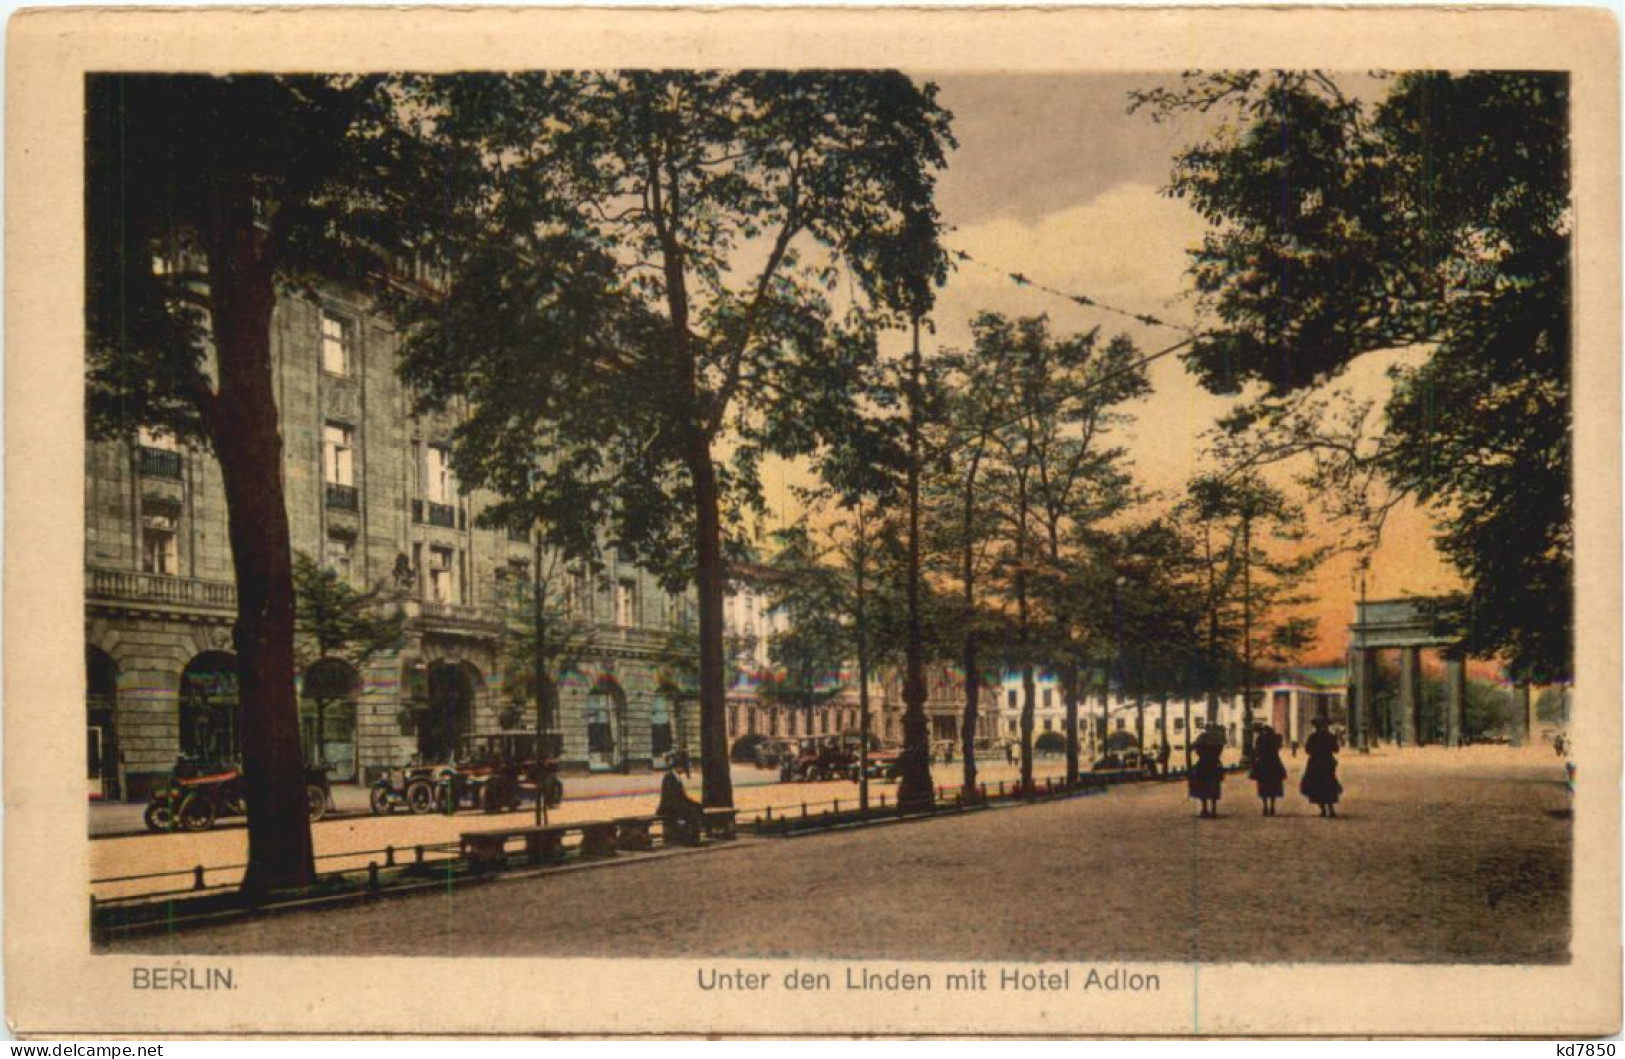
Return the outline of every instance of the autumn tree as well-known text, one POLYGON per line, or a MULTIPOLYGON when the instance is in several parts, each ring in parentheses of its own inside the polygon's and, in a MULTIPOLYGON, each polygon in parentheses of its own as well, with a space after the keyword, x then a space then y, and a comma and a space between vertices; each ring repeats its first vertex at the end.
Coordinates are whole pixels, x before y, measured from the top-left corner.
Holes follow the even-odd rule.
POLYGON ((378 78, 164 75, 91 75, 86 81, 86 309, 89 425, 94 437, 125 437, 144 425, 212 452, 221 470, 237 595, 234 637, 241 699, 243 764, 248 817, 247 894, 309 883, 314 878, 294 680, 294 582, 283 480, 284 457, 272 367, 272 321, 279 294, 296 295, 318 281, 364 283, 384 270, 381 249, 398 243, 401 225, 418 220, 398 213, 390 185, 391 173, 433 169, 417 142, 398 128, 389 80, 378 78))
MULTIPOLYGON (((458 191, 435 254, 447 273, 444 293, 402 312, 410 332, 402 367, 429 407, 466 397, 471 413, 456 435, 455 459, 463 481, 493 488, 542 523, 566 528, 608 525, 616 548, 659 574, 669 587, 697 586, 703 799, 709 807, 732 804, 726 741, 723 607, 731 524, 762 502, 758 469, 764 455, 807 456, 843 424, 851 405, 846 384, 876 353, 874 328, 888 317, 913 318, 930 311, 932 285, 945 271, 932 190, 951 138, 933 89, 895 73, 630 71, 461 76, 427 83, 414 103, 437 135, 476 151, 484 161, 470 194, 458 191)), ((442 207, 431 194, 420 205, 431 214, 442 207)))

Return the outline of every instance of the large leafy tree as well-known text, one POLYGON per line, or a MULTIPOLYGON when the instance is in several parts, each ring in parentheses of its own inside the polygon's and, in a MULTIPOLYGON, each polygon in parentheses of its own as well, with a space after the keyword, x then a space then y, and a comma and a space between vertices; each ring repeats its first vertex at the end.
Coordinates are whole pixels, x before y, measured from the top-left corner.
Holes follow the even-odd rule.
POLYGON ((846 619, 850 608, 838 571, 827 563, 804 525, 778 532, 778 549, 769 565, 776 575, 768 586, 767 601, 784 619, 784 627, 769 637, 767 646, 772 672, 762 688, 764 696, 805 712, 810 718, 814 709, 835 699, 843 689, 841 677, 853 645, 846 619))
POLYGON ((1170 192, 1189 201, 1212 226, 1193 259, 1192 276, 1214 322, 1186 358, 1210 390, 1229 393, 1257 383, 1262 393, 1231 425, 1287 438, 1275 452, 1307 451, 1336 464, 1371 463, 1396 490, 1425 504, 1436 518, 1439 545, 1468 585, 1439 614, 1474 654, 1500 654, 1516 679, 1554 679, 1568 674, 1572 652, 1571 259, 1569 88, 1566 74, 1533 72, 1406 73, 1385 80, 1376 103, 1364 101, 1327 75, 1312 71, 1197 75, 1138 97, 1158 116, 1197 109, 1225 115, 1213 136, 1178 156, 1170 192), (1295 397, 1336 375, 1368 350, 1423 347, 1419 365, 1396 370, 1382 444, 1373 449, 1348 446, 1338 431, 1304 430, 1295 397))
POLYGON ((213 452, 222 474, 238 601, 234 636, 239 676, 249 847, 245 892, 307 883, 314 877, 294 685, 294 586, 283 484, 283 450, 273 383, 271 323, 279 291, 305 286, 315 278, 362 281, 384 265, 377 248, 393 243, 401 220, 389 184, 393 173, 431 169, 396 126, 389 82, 379 78, 93 75, 87 79, 86 180, 88 412, 94 437, 128 436, 139 426, 153 427, 213 452))
POLYGON ((1124 337, 1101 343, 1096 332, 1053 337, 1045 317, 1011 320, 986 313, 974 322, 975 344, 980 359, 1009 364, 1006 381, 1012 413, 992 434, 989 501, 1001 541, 998 566, 1003 594, 1014 620, 1012 658, 1022 674, 1021 759, 1023 783, 1031 783, 1033 722, 1036 705, 1036 667, 1048 661, 1059 670, 1067 712, 1069 779, 1078 772, 1077 715, 1083 655, 1090 640, 1087 610, 1101 602, 1079 596, 1084 583, 1075 576, 1079 550, 1094 526, 1125 508, 1134 498, 1123 448, 1113 443, 1111 429, 1125 419, 1119 405, 1149 390, 1134 346, 1124 337))
MULTIPOLYGON (((412 331, 402 368, 429 406, 467 397, 471 413, 455 439, 459 473, 469 484, 491 486, 558 536, 583 541, 606 521, 616 548, 660 573, 670 586, 697 585, 703 798, 708 806, 732 804, 726 745, 723 601, 731 517, 762 503, 757 465, 765 454, 807 455, 842 424, 852 402, 846 385, 875 352, 875 313, 917 317, 930 311, 932 283, 945 273, 932 188, 949 142, 948 115, 934 103, 935 90, 894 73, 748 72, 613 72, 461 76, 425 84, 414 105, 435 133, 480 155, 478 171, 458 170, 444 229, 459 234, 435 247, 448 277, 444 292, 405 310, 412 331), (538 453, 545 473, 529 473, 538 453)), ((443 200, 431 195, 420 206, 432 214, 443 200)))

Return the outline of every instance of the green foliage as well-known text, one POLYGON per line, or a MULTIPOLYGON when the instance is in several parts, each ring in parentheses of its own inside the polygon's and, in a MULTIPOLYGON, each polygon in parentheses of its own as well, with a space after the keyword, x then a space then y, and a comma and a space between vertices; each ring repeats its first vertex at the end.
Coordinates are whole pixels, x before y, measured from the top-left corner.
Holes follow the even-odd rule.
POLYGON ((875 355, 873 321, 842 308, 849 292, 881 314, 929 302, 929 287, 945 273, 931 193, 950 138, 933 90, 891 73, 630 72, 461 76, 425 81, 414 99, 443 136, 480 161, 434 248, 449 272, 446 291, 396 304, 410 330, 401 368, 428 408, 467 398, 470 414, 458 430, 454 458, 462 481, 498 491, 514 514, 539 521, 554 544, 573 555, 589 554, 603 525, 618 548, 675 587, 694 579, 697 503, 693 461, 726 435, 730 461, 717 472, 725 523, 762 504, 758 469, 765 454, 808 455, 849 420, 854 377, 875 355))
MULTIPOLYGON (((544 553, 542 569, 530 571, 530 577, 507 582, 503 595, 506 614, 502 644, 502 656, 507 687, 516 705, 544 701, 551 712, 558 682, 582 664, 596 645, 597 629, 594 623, 566 603, 567 586, 580 570, 565 563, 556 553, 544 553), (546 679, 538 685, 538 672, 546 679)), ((556 714, 550 714, 550 720, 556 721, 556 714)))
POLYGON ((350 694, 341 676, 336 684, 325 675, 360 671, 374 655, 399 651, 404 641, 405 615, 394 587, 386 582, 361 591, 302 552, 294 554, 293 566, 296 597, 295 626, 296 659, 301 670, 308 670, 304 687, 305 698, 331 701, 350 694), (335 661, 345 664, 342 668, 321 665, 335 661))
POLYGON ((252 233, 262 233, 274 273, 285 290, 307 288, 320 279, 359 282, 377 274, 388 259, 384 249, 405 240, 405 222, 389 176, 428 164, 427 148, 395 122, 391 81, 382 77, 127 75, 94 75, 87 77, 86 178, 88 427, 94 436, 120 436, 147 425, 206 447, 214 438, 202 414, 221 382, 211 349, 215 326, 231 321, 232 307, 212 304, 208 276, 222 268, 226 243, 252 233))
POLYGON ((761 685, 761 694, 767 699, 807 710, 836 698, 843 689, 842 675, 845 662, 854 654, 855 642, 848 621, 853 608, 838 571, 823 562, 805 528, 797 527, 777 534, 779 547, 770 564, 774 577, 767 585, 769 606, 783 617, 786 626, 769 637, 768 652, 774 670, 761 685))
POLYGON ((1184 110, 1218 111, 1230 118, 1211 138, 1177 158, 1170 193, 1188 200, 1211 226, 1193 260, 1191 278, 1218 324, 1198 339, 1185 359, 1209 389, 1226 394, 1260 382, 1265 391, 1231 425, 1279 436, 1294 407, 1293 395, 1333 377, 1364 352, 1415 345, 1431 348, 1419 367, 1397 370, 1382 445, 1374 451, 1349 447, 1331 431, 1286 445, 1344 465, 1368 464, 1397 490, 1427 505, 1441 530, 1437 543, 1470 586, 1436 615, 1477 655, 1502 654, 1519 680, 1566 676, 1572 655, 1571 244, 1568 75, 1530 72, 1408 73, 1394 77, 1375 106, 1351 98, 1323 73, 1291 71, 1190 76, 1181 87, 1140 94, 1156 116, 1184 110))

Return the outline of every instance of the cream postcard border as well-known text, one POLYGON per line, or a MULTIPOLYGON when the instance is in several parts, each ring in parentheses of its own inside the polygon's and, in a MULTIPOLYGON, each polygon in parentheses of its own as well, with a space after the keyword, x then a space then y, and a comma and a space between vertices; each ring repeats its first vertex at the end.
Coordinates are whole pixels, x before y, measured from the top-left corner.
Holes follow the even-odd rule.
POLYGON ((1619 713, 1606 707, 1620 687, 1619 30, 1607 11, 1576 9, 1231 9, 1207 8, 794 9, 63 9, 20 12, 10 20, 6 96, 5 920, 6 1016, 18 1035, 223 1033, 666 1033, 1575 1035, 1607 1034, 1620 1028, 1619 713), (87 70, 289 71, 502 69, 624 66, 839 66, 934 71, 1134 71, 1321 66, 1343 69, 1462 68, 1570 69, 1573 76, 1578 328, 1575 365, 1579 655, 1578 770, 1572 963, 1549 967, 1135 964, 1162 977, 1161 992, 1111 998, 943 994, 774 999, 700 993, 690 960, 458 960, 444 1008, 396 984, 440 978, 422 959, 233 957, 241 985, 230 994, 132 993, 129 968, 141 959, 89 953, 85 801, 78 769, 83 668, 82 83, 87 70))

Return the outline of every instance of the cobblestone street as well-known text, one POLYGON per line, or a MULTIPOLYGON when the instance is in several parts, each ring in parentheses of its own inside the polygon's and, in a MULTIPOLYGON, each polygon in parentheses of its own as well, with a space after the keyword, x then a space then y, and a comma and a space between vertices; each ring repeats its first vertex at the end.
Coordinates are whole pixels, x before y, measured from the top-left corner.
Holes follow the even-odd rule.
POLYGON ((797 839, 744 841, 714 852, 486 884, 337 911, 283 916, 112 946, 119 952, 571 956, 664 956, 1261 961, 1562 962, 1568 950, 1571 831, 1561 765, 1548 751, 1471 748, 1464 751, 1410 750, 1344 758, 1345 805, 1337 821, 1322 820, 1294 791, 1275 818, 1262 818, 1248 782, 1231 777, 1219 821, 1198 820, 1181 784, 1157 783, 1115 789, 1105 796, 797 839))

